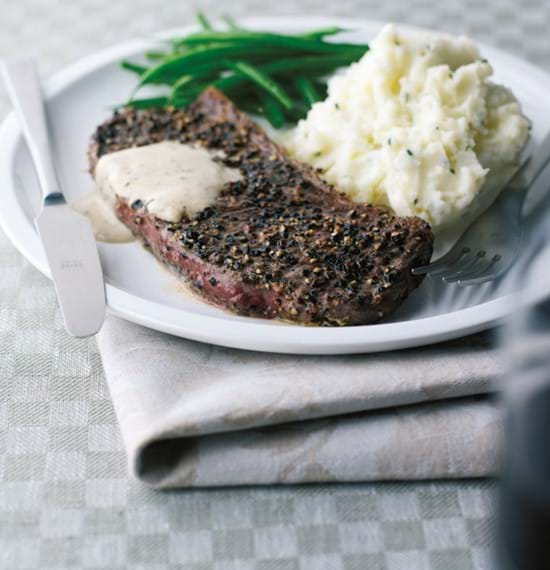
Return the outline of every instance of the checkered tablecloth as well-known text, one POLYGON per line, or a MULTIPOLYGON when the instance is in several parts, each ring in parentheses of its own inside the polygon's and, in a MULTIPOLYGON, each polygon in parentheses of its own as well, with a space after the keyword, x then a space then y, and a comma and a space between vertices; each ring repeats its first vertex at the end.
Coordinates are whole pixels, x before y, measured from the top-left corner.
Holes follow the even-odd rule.
MULTIPOLYGON (((312 486, 308 487, 154 492, 127 478, 126 460, 94 340, 73 340, 65 334, 50 282, 27 264, 0 233, 0 568, 93 568, 97 569, 274 570, 465 570, 490 568, 494 485, 488 482, 312 486)), ((39 58, 41 69, 46 75, 81 56, 117 41, 189 22, 197 6, 212 15, 225 11, 237 15, 320 13, 388 20, 462 32, 517 53, 550 69, 550 3, 546 0, 388 0, 384 2, 346 0, 330 3, 317 0, 281 0, 271 3, 254 0, 187 2, 143 0, 19 0, 15 2, 2 1, 0 9, 0 54, 7 55, 24 50, 39 58)), ((9 109, 4 93, 0 91, 0 116, 9 109)))

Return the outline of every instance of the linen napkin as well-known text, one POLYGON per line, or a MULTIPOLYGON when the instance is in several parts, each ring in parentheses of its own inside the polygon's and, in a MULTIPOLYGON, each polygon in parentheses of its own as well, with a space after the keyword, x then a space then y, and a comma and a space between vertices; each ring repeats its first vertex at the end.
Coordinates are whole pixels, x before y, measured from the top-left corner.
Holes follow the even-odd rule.
POLYGON ((152 331, 110 316, 98 337, 104 368, 133 475, 156 488, 348 481, 473 477, 493 474, 497 463, 499 415, 496 405, 481 395, 490 391, 493 379, 502 372, 501 358, 489 335, 481 335, 425 348, 388 353, 344 356, 302 356, 261 353, 222 348, 178 338, 152 331))

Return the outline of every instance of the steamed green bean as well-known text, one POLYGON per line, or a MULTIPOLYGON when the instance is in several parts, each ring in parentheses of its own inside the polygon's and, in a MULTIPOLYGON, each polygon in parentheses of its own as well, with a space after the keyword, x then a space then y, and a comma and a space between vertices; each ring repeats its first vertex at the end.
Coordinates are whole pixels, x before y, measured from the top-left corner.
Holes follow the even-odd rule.
POLYGON ((303 99, 308 106, 312 106, 312 105, 320 100, 320 97, 313 82, 306 77, 298 77, 295 83, 297 90, 301 95, 303 99))
POLYGON ((290 109, 294 106, 292 100, 281 85, 274 80, 267 74, 257 67, 252 66, 242 61, 228 63, 229 67, 234 70, 236 74, 248 79, 280 103, 285 109, 290 109))
POLYGON ((327 78, 339 68, 355 62, 368 50, 368 46, 325 40, 346 30, 336 26, 318 29, 298 34, 284 34, 249 30, 242 27, 229 16, 223 17, 226 29, 219 30, 202 12, 197 17, 201 30, 166 42, 166 51, 153 50, 145 53, 144 62, 121 61, 122 68, 138 75, 138 84, 127 104, 139 108, 170 106, 181 108, 187 106, 208 86, 217 87, 246 111, 261 114, 276 128, 281 128, 286 121, 295 121, 306 115, 310 107, 325 96, 327 78), (150 85, 165 85, 168 93, 159 96, 133 98, 137 91, 150 85))

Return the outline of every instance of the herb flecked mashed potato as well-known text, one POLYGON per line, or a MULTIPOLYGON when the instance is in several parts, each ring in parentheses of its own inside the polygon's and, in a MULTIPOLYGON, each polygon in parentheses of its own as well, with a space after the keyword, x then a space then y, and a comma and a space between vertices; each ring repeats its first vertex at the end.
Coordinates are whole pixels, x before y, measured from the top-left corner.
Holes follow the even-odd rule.
POLYGON ((512 92, 489 81, 493 71, 491 65, 483 59, 474 43, 466 37, 419 35, 403 36, 391 25, 387 25, 380 33, 361 60, 330 80, 327 100, 314 104, 307 117, 286 135, 285 142, 292 155, 318 169, 323 177, 354 200, 390 206, 399 215, 418 215, 437 228, 447 226, 482 203, 481 194, 492 191, 495 197, 499 178, 516 162, 528 138, 529 124, 512 92))

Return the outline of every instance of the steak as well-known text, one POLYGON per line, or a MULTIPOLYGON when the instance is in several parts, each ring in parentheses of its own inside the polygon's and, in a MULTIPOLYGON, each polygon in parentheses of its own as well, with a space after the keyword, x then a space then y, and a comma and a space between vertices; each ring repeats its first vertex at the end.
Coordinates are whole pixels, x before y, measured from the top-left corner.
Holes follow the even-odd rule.
POLYGON ((355 203, 323 181, 313 169, 292 159, 256 124, 219 91, 209 87, 185 110, 166 108, 142 110, 125 108, 97 128, 89 148, 91 173, 101 155, 130 147, 150 144, 168 140, 194 144, 221 151, 220 159, 226 166, 240 169, 243 179, 226 185, 212 206, 191 217, 184 216, 179 223, 171 223, 152 216, 140 199, 129 204, 118 196, 115 207, 117 216, 164 263, 174 270, 207 301, 242 315, 281 319, 298 323, 329 326, 359 325, 377 322, 391 314, 420 283, 423 277, 412 275, 411 268, 430 262, 434 237, 428 224, 417 217, 398 217, 383 207, 355 203))

